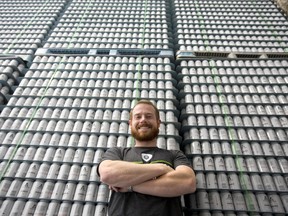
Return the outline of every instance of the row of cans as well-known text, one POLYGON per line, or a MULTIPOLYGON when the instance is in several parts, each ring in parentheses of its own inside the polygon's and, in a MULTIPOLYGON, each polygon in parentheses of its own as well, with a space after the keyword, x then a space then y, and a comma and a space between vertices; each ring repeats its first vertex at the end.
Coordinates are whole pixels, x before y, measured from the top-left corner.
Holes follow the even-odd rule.
POLYGON ((188 130, 184 131, 183 138, 188 141, 193 140, 193 141, 198 140, 222 141, 226 140, 239 142, 243 141, 256 142, 276 142, 280 141, 282 142, 287 141, 287 135, 288 131, 281 129, 259 129, 247 128, 249 129, 239 128, 226 127, 220 128, 212 128, 208 129, 204 127, 199 127, 191 126, 188 130))
POLYGON ((212 93, 218 92, 225 95, 229 94, 226 96, 231 98, 227 98, 227 102, 228 101, 235 101, 235 96, 242 97, 244 96, 239 96, 237 95, 254 94, 263 94, 265 95, 274 94, 279 96, 281 94, 287 94, 288 90, 287 86, 275 85, 267 85, 237 84, 215 84, 217 83, 211 84, 199 84, 187 85, 191 83, 189 77, 183 77, 183 79, 187 79, 186 83, 181 83, 183 91, 189 93, 189 92, 198 93, 212 93), (235 95, 232 94, 234 93, 235 95))
MULTIPOLYGON (((110 134, 114 134, 118 133, 123 135, 124 134, 130 134, 130 128, 127 122, 114 122, 102 121, 104 122, 96 121, 80 121, 82 120, 75 121, 69 120, 71 121, 61 120, 58 121, 54 120, 47 120, 25 119, 26 120, 18 119, 8 119, 2 124, 1 130, 21 130, 41 132, 52 131, 56 133, 75 133, 73 132, 80 133, 91 133, 110 134)), ((179 132, 177 127, 173 123, 169 123, 165 124, 161 123, 159 129, 159 135, 179 136, 179 132)))
MULTIPOLYGON (((69 182, 57 181, 55 182, 47 180, 48 181, 35 180, 37 181, 15 179, 11 182, 10 187, 7 187, 9 184, 8 180, 5 179, 1 181, 1 185, 6 186, 7 192, 3 197, 8 197, 28 199, 40 199, 63 200, 75 201, 86 202, 98 202, 107 203, 109 198, 109 188, 107 185, 96 183, 69 182)), ((1 193, 4 189, 2 187, 1 193)))
MULTIPOLYGON (((285 125, 284 119, 286 118, 288 111, 287 105, 283 104, 271 104, 267 105, 259 103, 255 104, 244 104, 246 103, 240 104, 205 104, 197 102, 197 104, 192 101, 193 97, 186 95, 185 99, 180 101, 183 108, 180 113, 193 115, 198 114, 208 114, 206 115, 212 114, 227 115, 232 117, 232 115, 239 115, 252 116, 250 117, 259 115, 259 117, 278 117, 280 122, 285 125)), ((216 102, 216 97, 212 96, 216 102)))
POLYGON ((87 109, 87 107, 100 108, 108 108, 113 109, 115 104, 117 107, 121 105, 121 100, 124 108, 132 108, 137 98, 143 98, 150 99, 155 105, 158 98, 160 100, 159 104, 165 105, 166 109, 173 110, 175 107, 174 103, 176 103, 176 97, 173 91, 169 90, 168 91, 160 90, 159 91, 153 90, 141 90, 137 89, 133 90, 121 90, 117 91, 115 97, 109 97, 111 92, 116 92, 111 90, 103 89, 101 91, 98 89, 94 89, 91 96, 85 96, 77 97, 77 91, 75 88, 75 95, 73 96, 69 95, 65 96, 45 96, 46 94, 45 89, 41 96, 32 96, 12 95, 7 104, 7 105, 12 106, 47 106, 47 108, 57 107, 60 108, 69 108, 73 107, 77 108, 81 107, 87 109), (113 102, 117 102, 116 104, 113 102), (140 97, 145 96, 147 97, 140 97))
POLYGON ((66 85, 69 83, 70 78, 72 82, 76 79, 80 79, 80 81, 87 79, 88 83, 85 85, 88 87, 96 86, 96 81, 103 83, 103 80, 119 80, 119 82, 122 80, 129 80, 133 81, 139 79, 140 76, 142 80, 149 80, 153 81, 157 80, 170 81, 174 82, 173 75, 173 71, 164 73, 160 71, 154 72, 156 71, 149 71, 149 72, 141 70, 139 71, 98 71, 100 70, 94 71, 81 71, 63 70, 57 69, 57 71, 53 70, 44 70, 42 71, 29 69, 26 74, 25 80, 26 79, 28 80, 23 83, 32 86, 37 86, 36 83, 38 79, 45 79, 53 77, 56 80, 52 82, 64 82, 57 79, 65 79, 66 85), (30 84, 31 78, 32 80, 30 84), (37 80, 33 79, 36 78, 37 80))
POLYGON ((286 74, 285 69, 288 65, 288 61, 285 59, 273 59, 266 58, 268 59, 208 59, 210 60, 204 59, 197 59, 181 60, 178 66, 185 67, 190 66, 189 70, 195 71, 195 67, 209 67, 213 66, 217 69, 224 67, 229 70, 226 71, 222 70, 223 74, 228 74, 232 69, 239 74, 240 71, 244 75, 275 75, 286 74))
POLYGON ((207 155, 229 155, 236 154, 239 156, 249 156, 253 155, 256 159, 259 156, 267 157, 271 156, 276 158, 277 156, 284 157, 288 155, 288 144, 284 142, 285 143, 273 142, 265 142, 261 143, 257 142, 240 142, 232 141, 228 142, 222 141, 224 142, 212 141, 204 141, 202 142, 194 140, 184 146, 184 150, 187 155, 202 155, 200 154, 207 155))
POLYGON ((48 200, 41 200, 37 201, 34 199, 29 199, 28 201, 21 199, 14 200, 12 199, 4 199, 4 200, 0 200, 0 202, 2 201, 2 205, 0 209, 0 214, 3 215, 43 215, 52 216, 56 215, 69 216, 79 216, 83 215, 98 216, 107 216, 107 204, 99 203, 98 204, 94 203, 86 202, 85 203, 81 202, 74 202, 64 201, 62 202, 53 200, 49 202, 48 200))
MULTIPOLYGON (((121 102, 123 101, 115 101, 114 105, 114 109, 102 109, 96 106, 94 106, 98 109, 88 109, 82 108, 76 109, 77 108, 70 109, 66 108, 60 109, 62 108, 41 108, 35 109, 37 108, 13 107, 7 107, 9 106, 4 107, 0 115, 3 119, 8 117, 11 118, 32 118, 34 115, 34 118, 42 118, 42 120, 50 121, 49 117, 50 118, 56 118, 60 119, 61 118, 65 118, 65 120, 80 120, 84 121, 99 120, 103 120, 128 121, 129 119, 130 108, 131 104, 126 101, 123 105, 121 102), (122 107, 122 109, 119 108, 122 107)), ((168 110, 163 101, 158 100, 156 104, 159 110, 160 118, 162 122, 177 122, 177 116, 173 109, 168 110), (165 107, 167 110, 166 112, 165 107)))
MULTIPOLYGON (((284 157, 282 158, 280 157, 276 159, 273 157, 267 157, 267 158, 259 156, 260 157, 256 157, 252 155, 244 157, 240 156, 235 157, 223 155, 219 156, 217 155, 213 156, 203 155, 200 156, 194 155, 192 161, 192 165, 194 170, 200 171, 204 171, 231 172, 239 171, 255 173, 278 173, 283 174, 287 173, 288 169, 288 160, 284 157)), ((287 189, 287 185, 285 188, 287 189)), ((283 180, 285 183, 284 179, 283 180)))
MULTIPOLYGON (((212 113, 206 115, 202 115, 197 113, 199 115, 191 115, 186 118, 183 118, 182 125, 182 127, 197 126, 207 126, 212 127, 219 126, 240 127, 270 127, 268 128, 277 127, 282 127, 283 129, 288 126, 287 124, 288 122, 286 117, 282 116, 277 117, 275 116, 263 116, 265 115, 259 116, 247 116, 235 115, 231 116, 215 115, 213 117, 212 113)), ((253 114, 255 113, 251 113, 249 114, 253 114)))
POLYGON ((201 213, 196 215, 208 216, 211 215, 208 210, 216 211, 220 211, 220 214, 211 214, 214 215, 222 215, 221 212, 222 211, 230 215, 238 215, 238 213, 249 214, 254 214, 258 215, 267 214, 285 214, 288 210, 287 206, 288 202, 288 194, 280 194, 274 193, 269 194, 262 192, 255 192, 257 193, 249 192, 246 193, 242 192, 232 192, 224 191, 220 192, 216 191, 210 191, 200 190, 195 193, 190 195, 187 201, 188 206, 189 205, 191 210, 196 211, 202 211, 202 215, 201 213))
POLYGON ((241 173, 235 173, 231 172, 231 173, 218 172, 216 173, 212 172, 208 172, 204 173, 200 171, 196 171, 197 189, 198 190, 206 189, 210 191, 213 190, 225 191, 247 190, 256 192, 259 191, 264 191, 267 193, 271 193, 275 192, 286 193, 287 191, 287 185, 288 181, 287 176, 284 177, 280 175, 274 174, 273 175, 269 174, 264 174, 252 173, 248 174, 243 172, 241 173))
MULTIPOLYGON (((109 63, 110 62, 102 63, 97 63, 87 62, 83 63, 67 62, 68 58, 67 60, 64 56, 62 62, 52 63, 43 63, 33 62, 30 67, 30 69, 45 70, 54 70, 58 69, 65 70, 82 70, 84 71, 89 70, 87 71, 96 70, 115 70, 119 71, 123 70, 136 71, 134 70, 149 71, 166 71, 168 72, 172 70, 172 68, 171 64, 156 64, 144 63, 146 64, 134 63, 127 64, 125 63, 121 64, 109 63)), ((109 47, 103 47, 104 48, 114 48, 108 46, 111 44, 109 44, 104 45, 109 47)), ((143 45, 139 45, 135 47, 136 48, 142 48, 138 46, 142 46, 143 45)), ((65 45, 66 43, 62 44, 65 45)))
MULTIPOLYGON (((72 55, 65 57, 65 62, 73 64, 76 63, 81 63, 90 64, 101 63, 105 64, 112 63, 125 64, 129 63, 134 64, 132 63, 137 63, 164 64, 170 64, 171 62, 170 58, 168 57, 160 57, 154 56, 150 57, 144 56, 104 56, 100 55, 96 56, 90 55, 85 55, 81 56, 81 55, 76 56, 72 55)), ((36 55, 33 61, 33 62, 38 63, 63 63, 62 60, 63 60, 63 56, 47 55, 36 55)), ((51 33, 51 35, 55 34, 56 33, 51 33)), ((155 36, 159 36, 161 35, 157 35, 155 36)), ((60 33, 63 34, 65 33, 60 33)))
MULTIPOLYGON (((86 80, 90 78, 81 77, 85 80, 81 80, 63 79, 53 79, 49 84, 49 79, 43 79, 39 78, 29 79, 25 78, 21 83, 21 88, 26 87, 28 92, 30 87, 31 88, 34 87, 34 88, 29 90, 36 89, 40 90, 39 87, 48 86, 55 91, 58 89, 58 91, 64 90, 69 91, 73 88, 74 84, 79 85, 83 91, 87 90, 84 88, 90 88, 91 92, 93 88, 115 88, 123 89, 136 88, 145 89, 150 88, 148 89, 153 89, 162 90, 160 89, 170 90, 174 87, 172 81, 154 80, 125 80, 117 78, 111 78, 114 80, 106 80, 108 79, 102 80, 86 80), (69 89, 64 89, 68 87, 69 89), (28 85, 22 85, 27 84, 28 85)), ((141 73, 138 75, 142 77, 141 73)), ((79 76, 77 79, 81 79, 79 76)), ((62 93, 65 95, 65 92, 62 93)))
POLYGON ((243 94, 227 93, 229 94, 218 92, 212 92, 214 93, 207 92, 202 93, 198 92, 194 93, 195 92, 191 93, 190 88, 191 87, 185 88, 184 87, 185 97, 185 102, 188 103, 207 103, 230 104, 234 104, 241 105, 246 103, 254 105, 262 104, 266 105, 270 105, 270 104, 287 109, 288 98, 287 93, 277 94, 264 94, 254 93, 250 95, 251 94, 243 94))
MULTIPOLYGON (((225 85, 228 84, 233 84, 237 83, 246 85, 249 84, 258 84, 256 85, 264 84, 277 85, 286 83, 288 79, 288 76, 279 76, 281 75, 271 76, 267 75, 262 77, 262 78, 258 76, 252 75, 245 76, 241 75, 242 76, 236 75, 229 75, 231 74, 226 75, 218 74, 218 69, 213 75, 213 72, 215 69, 209 70, 211 69, 204 69, 212 72, 208 75, 203 75, 197 74, 199 75, 191 74, 185 74, 185 72, 184 71, 185 76, 181 80, 185 83, 191 83, 196 84, 201 83, 205 84, 214 83, 220 86, 223 84, 225 85)), ((222 70, 227 70, 223 68, 219 70, 219 74, 222 70)), ((196 72, 201 71, 201 69, 196 69, 196 72)))
MULTIPOLYGON (((82 133, 83 134, 75 133, 72 134, 68 133, 55 133, 43 132, 45 133, 37 132, 27 132, 23 133, 23 131, 15 132, 8 132, 0 131, 0 141, 2 145, 0 148, 2 149, 1 155, 6 154, 8 145, 12 145, 12 150, 14 144, 21 144, 30 147, 31 144, 31 151, 34 152, 36 147, 50 147, 55 146, 56 149, 62 147, 65 149, 68 147, 72 147, 72 151, 76 147, 83 148, 81 147, 94 148, 98 148, 125 147, 129 147, 134 145, 134 139, 130 136, 109 134, 111 135, 99 134, 101 135, 93 134, 90 135, 82 133)), ((172 137, 159 136, 157 139, 157 146, 160 148, 172 150, 180 149, 180 142, 178 137, 172 137)))

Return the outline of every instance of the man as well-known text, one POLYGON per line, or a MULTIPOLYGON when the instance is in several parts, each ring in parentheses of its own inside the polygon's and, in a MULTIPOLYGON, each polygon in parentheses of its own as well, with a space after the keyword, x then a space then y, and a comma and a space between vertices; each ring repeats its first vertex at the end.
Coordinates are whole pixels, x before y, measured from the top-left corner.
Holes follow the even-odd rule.
POLYGON ((129 123, 132 135, 135 139, 135 146, 131 148, 112 148, 107 150, 103 157, 102 161, 98 167, 98 171, 101 181, 109 186, 112 191, 112 194, 110 199, 108 212, 110 216, 170 216, 178 216, 182 215, 180 196, 189 193, 193 193, 196 189, 196 181, 194 172, 190 166, 189 162, 185 155, 180 151, 176 150, 171 151, 163 149, 157 148, 157 137, 159 132, 160 120, 158 109, 150 101, 144 100, 140 100, 131 111, 129 123))

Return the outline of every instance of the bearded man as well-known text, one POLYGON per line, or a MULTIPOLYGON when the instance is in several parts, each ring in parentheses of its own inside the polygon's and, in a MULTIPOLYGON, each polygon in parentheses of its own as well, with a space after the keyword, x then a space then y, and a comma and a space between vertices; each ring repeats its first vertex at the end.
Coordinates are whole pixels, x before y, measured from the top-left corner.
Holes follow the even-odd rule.
POLYGON ((111 216, 179 216, 183 215, 181 203, 181 195, 195 192, 196 188, 196 183, 195 174, 186 156, 179 150, 168 150, 157 148, 157 138, 161 121, 158 108, 152 102, 145 100, 139 100, 130 113, 129 125, 131 130, 131 134, 135 139, 135 143, 134 147, 122 148, 117 147, 108 149, 105 153, 98 167, 98 173, 102 182, 108 185, 112 192, 108 207, 108 214, 111 216))

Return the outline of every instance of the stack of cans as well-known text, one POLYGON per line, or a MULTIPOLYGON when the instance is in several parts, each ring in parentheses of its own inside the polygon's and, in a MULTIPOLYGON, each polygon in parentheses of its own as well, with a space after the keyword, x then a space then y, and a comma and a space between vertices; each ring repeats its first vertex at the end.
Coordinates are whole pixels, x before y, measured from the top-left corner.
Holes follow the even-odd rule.
POLYGON ((288 105, 288 91, 286 83, 288 79, 288 61, 283 59, 263 59, 259 60, 237 59, 192 59, 180 60, 177 69, 178 73, 181 114, 179 118, 182 123, 183 143, 186 155, 191 158, 191 163, 196 173, 198 191, 187 199, 188 211, 197 211, 202 214, 208 215, 221 214, 244 214, 257 213, 284 214, 287 210, 287 199, 288 183, 287 179, 288 165, 287 125, 288 105))

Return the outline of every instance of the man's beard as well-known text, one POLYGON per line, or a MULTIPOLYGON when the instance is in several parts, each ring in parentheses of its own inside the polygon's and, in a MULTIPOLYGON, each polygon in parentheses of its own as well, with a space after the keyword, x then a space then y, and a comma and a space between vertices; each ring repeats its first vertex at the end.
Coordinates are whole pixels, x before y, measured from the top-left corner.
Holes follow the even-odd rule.
POLYGON ((134 127, 131 128, 131 133, 134 138, 139 141, 150 141, 154 139, 158 136, 159 132, 159 128, 153 127, 152 128, 150 132, 140 132, 134 127))

